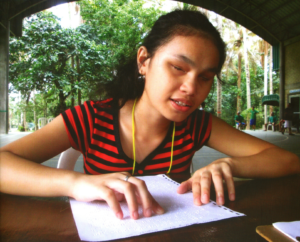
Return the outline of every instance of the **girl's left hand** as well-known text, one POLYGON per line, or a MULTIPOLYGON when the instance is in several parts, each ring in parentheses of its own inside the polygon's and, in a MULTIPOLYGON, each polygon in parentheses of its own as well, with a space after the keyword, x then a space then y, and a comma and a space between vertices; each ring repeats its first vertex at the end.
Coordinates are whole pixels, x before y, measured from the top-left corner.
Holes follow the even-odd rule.
POLYGON ((229 198, 231 201, 235 201, 235 191, 233 179, 232 174, 232 170, 230 164, 230 158, 223 158, 217 160, 206 166, 196 171, 191 178, 181 184, 177 189, 177 193, 182 194, 192 189, 193 194, 194 204, 200 206, 200 205, 209 203, 210 199, 210 191, 211 183, 213 182, 215 188, 216 196, 216 201, 218 205, 223 205, 225 200, 224 197, 223 178, 225 181, 227 186, 229 198))

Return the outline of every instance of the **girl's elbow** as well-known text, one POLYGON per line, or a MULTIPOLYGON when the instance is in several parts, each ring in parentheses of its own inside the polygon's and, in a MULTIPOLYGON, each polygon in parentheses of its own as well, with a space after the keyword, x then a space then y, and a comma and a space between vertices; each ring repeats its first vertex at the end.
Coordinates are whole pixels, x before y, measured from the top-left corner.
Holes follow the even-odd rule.
POLYGON ((299 157, 295 154, 294 153, 290 153, 288 157, 286 157, 287 167, 291 168, 289 170, 289 174, 300 174, 300 161, 299 157))

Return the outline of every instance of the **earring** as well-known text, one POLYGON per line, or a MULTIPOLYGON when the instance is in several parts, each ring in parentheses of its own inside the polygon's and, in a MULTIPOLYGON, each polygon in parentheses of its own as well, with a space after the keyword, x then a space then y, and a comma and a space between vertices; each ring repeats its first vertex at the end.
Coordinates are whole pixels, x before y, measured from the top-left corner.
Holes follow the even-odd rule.
POLYGON ((144 81, 145 81, 145 75, 140 75, 138 78, 139 80, 144 81))

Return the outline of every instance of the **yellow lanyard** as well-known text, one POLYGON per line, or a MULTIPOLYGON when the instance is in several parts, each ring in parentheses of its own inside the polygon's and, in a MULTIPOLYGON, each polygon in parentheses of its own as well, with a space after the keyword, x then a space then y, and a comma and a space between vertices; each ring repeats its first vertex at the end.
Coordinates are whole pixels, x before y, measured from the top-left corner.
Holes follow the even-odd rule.
MULTIPOLYGON (((134 159, 133 166, 132 175, 134 175, 136 161, 135 146, 135 130, 134 113, 135 107, 137 100, 138 99, 135 99, 132 110, 132 133, 133 151, 133 161, 134 159)), ((168 175, 170 172, 172 167, 173 157, 173 148, 174 144, 175 130, 175 122, 173 122, 173 130, 172 139, 171 152, 171 156, 169 169, 167 173, 168 175)))

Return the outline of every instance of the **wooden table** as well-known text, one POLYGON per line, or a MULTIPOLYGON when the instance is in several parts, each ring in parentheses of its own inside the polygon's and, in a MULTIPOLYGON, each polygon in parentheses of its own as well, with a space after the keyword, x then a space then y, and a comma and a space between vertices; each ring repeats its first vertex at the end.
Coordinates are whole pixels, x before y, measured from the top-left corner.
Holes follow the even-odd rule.
MULTIPOLYGON (((176 241, 180 242, 185 241, 199 241, 203 242, 224 241, 232 242, 236 241, 240 242, 251 241, 266 241, 255 232, 256 227, 260 225, 269 225, 275 222, 300 220, 300 175, 276 179, 260 180, 235 181, 236 189, 236 201, 232 202, 227 200, 225 205, 231 209, 245 214, 248 216, 235 218, 204 224, 190 226, 184 228, 149 234, 120 240, 116 241, 151 241, 160 242, 176 241)), ((55 241, 73 242, 80 241, 72 215, 69 203, 67 198, 45 198, 13 196, 0 193, 0 240, 13 242, 32 241, 40 242, 55 241)), ((183 180, 183 177, 171 177, 179 182, 183 180)))

